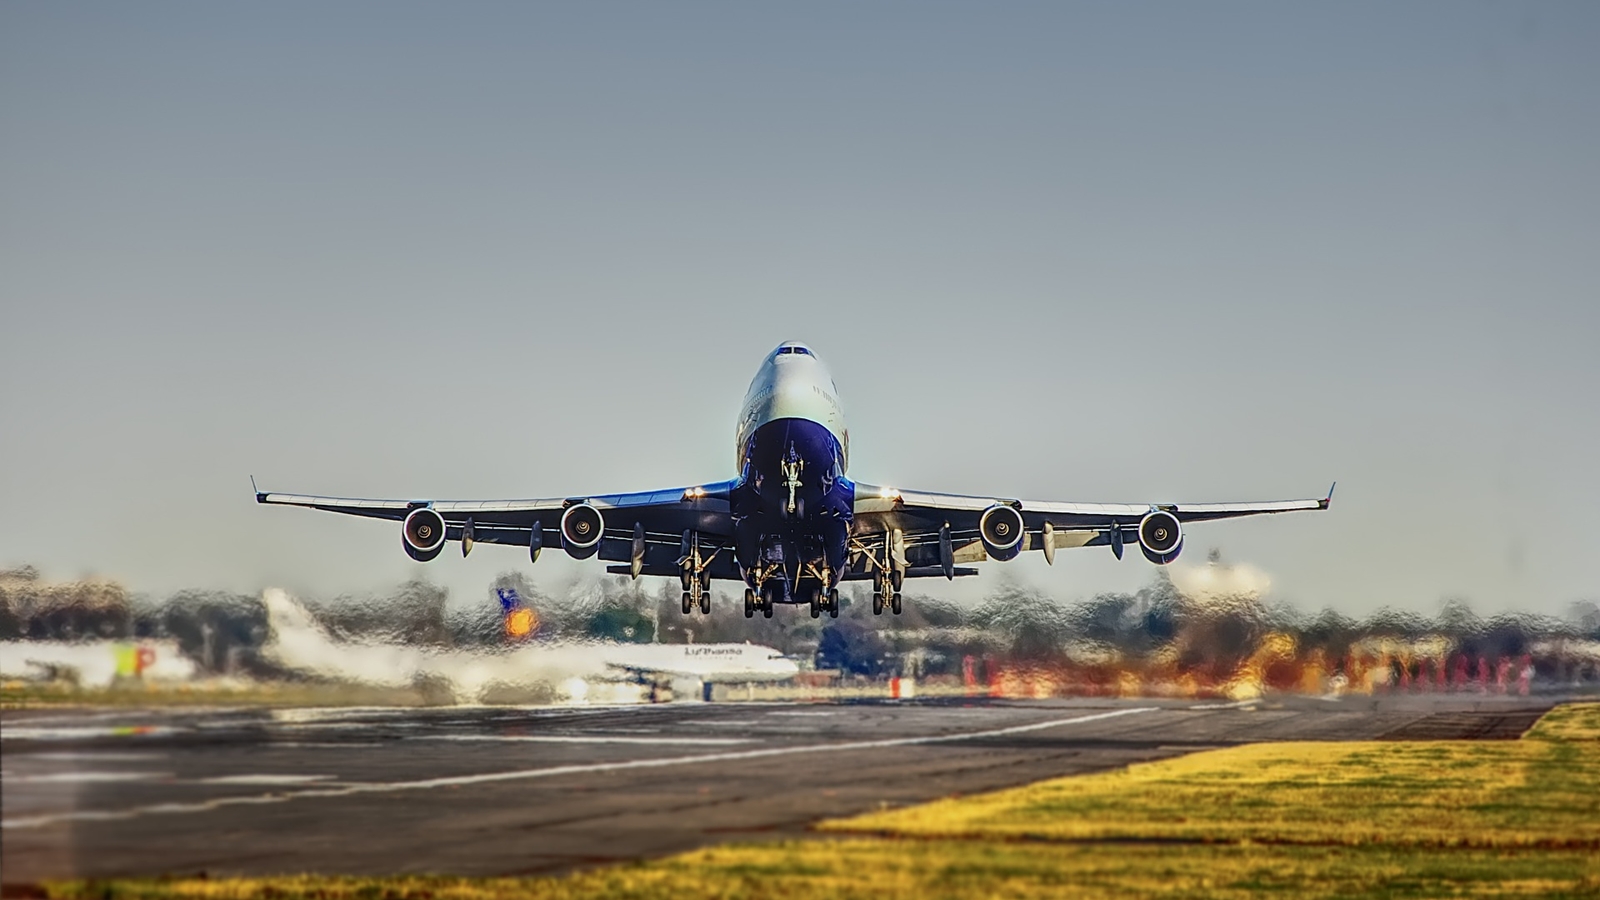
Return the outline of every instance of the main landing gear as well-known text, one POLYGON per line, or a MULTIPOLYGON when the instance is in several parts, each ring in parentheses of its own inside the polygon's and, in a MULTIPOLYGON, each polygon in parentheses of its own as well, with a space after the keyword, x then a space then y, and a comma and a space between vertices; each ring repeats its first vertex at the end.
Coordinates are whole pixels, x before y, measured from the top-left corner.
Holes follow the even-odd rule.
POLYGON ((698 532, 685 531, 679 561, 682 590, 682 612, 689 615, 697 606, 701 614, 710 614, 710 600, 711 562, 721 550, 720 546, 707 555, 702 552, 698 532))
POLYGON ((873 615, 881 615, 887 605, 896 616, 902 612, 902 587, 907 565, 903 532, 898 529, 891 529, 884 534, 882 544, 865 540, 853 541, 852 553, 863 559, 872 571, 873 591, 873 615))
POLYGON ((702 614, 709 614, 710 608, 710 596, 709 573, 703 573, 699 577, 686 573, 683 579, 686 586, 682 593, 682 611, 685 615, 690 613, 697 607, 702 614))
POLYGON ((812 618, 819 618, 825 609, 831 618, 837 618, 839 611, 839 593, 836 588, 827 590, 825 593, 819 590, 813 593, 810 602, 810 613, 812 618))
POLYGON ((757 610, 761 612, 764 618, 772 618, 774 603, 772 597, 757 593, 754 589, 746 587, 744 594, 744 613, 746 618, 752 618, 757 610))
POLYGON ((900 615, 903 609, 902 598, 903 571, 896 569, 886 573, 881 571, 874 573, 873 610, 874 615, 881 615, 887 605, 895 615, 900 615))

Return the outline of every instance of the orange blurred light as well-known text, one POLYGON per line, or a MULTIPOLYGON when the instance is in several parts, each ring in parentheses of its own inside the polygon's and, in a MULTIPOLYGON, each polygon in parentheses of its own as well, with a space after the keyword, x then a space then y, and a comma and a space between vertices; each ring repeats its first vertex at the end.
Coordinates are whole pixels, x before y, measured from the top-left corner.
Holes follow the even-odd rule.
POLYGON ((507 634, 513 637, 524 637, 532 633, 538 623, 537 617, 532 610, 524 607, 513 610, 507 615, 505 626, 507 634))

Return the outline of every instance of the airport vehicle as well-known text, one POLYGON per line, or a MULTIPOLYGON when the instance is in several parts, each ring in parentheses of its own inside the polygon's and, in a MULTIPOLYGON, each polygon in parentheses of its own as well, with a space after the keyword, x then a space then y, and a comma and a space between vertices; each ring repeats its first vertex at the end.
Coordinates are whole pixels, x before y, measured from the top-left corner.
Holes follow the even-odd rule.
POLYGON ((651 686, 652 693, 680 682, 697 682, 709 700, 709 686, 788 680, 800 671, 796 662, 773 647, 741 643, 687 644, 638 644, 607 642, 547 642, 523 644, 507 650, 435 650, 394 643, 335 640, 300 603, 280 589, 269 589, 262 594, 271 635, 263 651, 268 658, 286 668, 333 680, 389 687, 407 687, 423 680, 445 684, 460 702, 476 702, 493 686, 543 682, 561 686, 575 683, 621 682, 651 686))
POLYGON ((1057 549, 1105 545, 1120 559, 1130 544, 1155 565, 1172 563, 1182 550, 1185 524, 1261 514, 1327 509, 1333 492, 1320 499, 1211 504, 1058 502, 909 491, 848 479, 849 437, 837 389, 823 362, 804 344, 787 341, 768 354, 750 385, 735 430, 735 479, 666 490, 525 500, 451 501, 358 499, 256 492, 258 503, 304 507, 400 522, 402 548, 416 561, 434 560, 450 541, 458 541, 464 556, 479 542, 524 546, 534 561, 546 545, 559 545, 569 556, 617 562, 606 570, 620 574, 674 576, 681 580, 683 612, 710 613, 710 582, 720 578, 744 583, 744 614, 771 616, 776 603, 809 604, 812 617, 838 615, 841 580, 872 580, 874 613, 901 612, 905 578, 976 575, 969 562, 1012 559, 1024 551, 1040 551, 1052 565, 1057 549))

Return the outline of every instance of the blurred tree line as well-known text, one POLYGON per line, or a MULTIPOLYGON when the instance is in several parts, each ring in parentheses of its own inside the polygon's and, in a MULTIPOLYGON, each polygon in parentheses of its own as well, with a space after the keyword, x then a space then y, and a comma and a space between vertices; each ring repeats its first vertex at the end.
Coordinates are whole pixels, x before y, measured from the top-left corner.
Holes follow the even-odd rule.
MULTIPOLYGON (((1557 640, 1600 647, 1600 604, 1575 602, 1565 616, 1504 615, 1481 619, 1461 598, 1446 599, 1435 616, 1384 608, 1359 621, 1331 609, 1312 614, 1247 595, 1198 598, 1183 596, 1163 569, 1156 569, 1151 582, 1135 593, 1105 593, 1066 605, 1033 588, 1000 578, 992 594, 969 608, 925 596, 908 595, 903 616, 872 616, 868 588, 854 581, 843 586, 840 617, 811 619, 802 606, 746 620, 733 592, 715 595, 712 616, 681 615, 678 585, 662 578, 632 581, 618 575, 575 582, 549 593, 520 572, 502 574, 489 585, 485 599, 469 606, 449 603, 447 590, 423 580, 407 581, 391 591, 345 595, 306 604, 335 637, 347 640, 382 640, 425 646, 493 649, 510 644, 498 595, 508 591, 539 616, 531 641, 754 642, 815 662, 815 668, 871 678, 895 673, 959 677, 974 658, 1006 664, 1064 665, 1085 660, 1160 660, 1172 670, 1219 678, 1243 665, 1270 635, 1288 635, 1300 652, 1340 660, 1364 642, 1444 639, 1459 653, 1475 658, 1517 657, 1557 640)), ((257 652, 270 635, 258 596, 188 589, 162 599, 131 595, 122 585, 102 580, 47 583, 31 566, 0 572, 0 640, 172 639, 208 673, 268 674, 257 652)))

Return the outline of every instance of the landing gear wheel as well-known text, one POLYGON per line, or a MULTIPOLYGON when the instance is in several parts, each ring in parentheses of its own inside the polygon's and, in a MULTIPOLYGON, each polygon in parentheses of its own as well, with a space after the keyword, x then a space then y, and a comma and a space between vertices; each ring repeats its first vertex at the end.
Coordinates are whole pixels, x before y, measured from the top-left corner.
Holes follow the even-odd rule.
POLYGON ((827 607, 830 618, 837 618, 839 613, 839 594, 837 589, 830 589, 828 592, 828 598, 827 607))
POLYGON ((814 619, 820 618, 822 610, 822 600, 820 596, 820 592, 813 592, 809 604, 810 615, 814 619))
POLYGON ((882 593, 875 591, 873 595, 873 611, 874 615, 881 615, 884 610, 884 598, 882 593))
POLYGON ((763 617, 769 619, 773 616, 773 602, 769 599, 763 603, 762 609, 763 617))
POLYGON ((753 618, 755 610, 755 593, 751 588, 746 588, 744 592, 744 614, 746 618, 753 618))
POLYGON ((682 612, 686 615, 690 613, 693 607, 693 603, 690 592, 686 590, 682 592, 682 612))
POLYGON ((710 591, 706 588, 702 588, 699 600, 699 609, 702 614, 710 614, 710 591))
POLYGON ((902 612, 902 595, 899 591, 895 591, 892 596, 892 610, 895 615, 900 615, 902 612))

